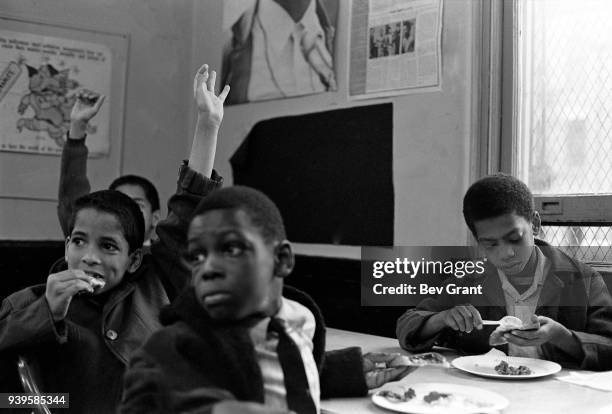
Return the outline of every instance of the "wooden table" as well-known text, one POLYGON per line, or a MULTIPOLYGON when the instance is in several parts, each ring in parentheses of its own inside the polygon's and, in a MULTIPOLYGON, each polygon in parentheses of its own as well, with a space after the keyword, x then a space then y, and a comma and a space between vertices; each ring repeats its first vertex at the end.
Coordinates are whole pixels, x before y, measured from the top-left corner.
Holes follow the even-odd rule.
MULTIPOLYGON (((568 371, 564 369, 556 375, 533 380, 501 380, 479 377, 454 368, 421 367, 401 380, 407 384, 425 382, 441 382, 472 386, 496 392, 507 397, 511 404, 502 412, 506 414, 538 414, 542 413, 567 414, 573 413, 588 414, 612 414, 612 392, 601 391, 556 380, 555 376, 567 375, 568 371)), ((400 349, 397 339, 376 336, 328 328, 327 337, 327 349, 331 350, 352 346, 360 346, 364 352, 406 352, 400 349)), ((369 397, 362 398, 322 400, 322 413, 337 414, 381 414, 390 412, 374 405, 369 397)), ((442 352, 450 361, 458 355, 449 351, 442 352)))

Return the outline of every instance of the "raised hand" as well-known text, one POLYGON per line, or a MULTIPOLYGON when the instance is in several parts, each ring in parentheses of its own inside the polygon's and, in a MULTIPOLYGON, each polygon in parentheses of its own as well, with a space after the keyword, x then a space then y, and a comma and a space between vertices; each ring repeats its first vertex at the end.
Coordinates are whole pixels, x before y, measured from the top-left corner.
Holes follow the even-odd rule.
POLYGON ((86 275, 84 271, 80 270, 66 270, 61 272, 52 274, 48 276, 46 286, 45 297, 49 306, 54 321, 59 321, 65 318, 69 308, 72 298, 78 293, 83 291, 93 293, 94 289, 91 282, 93 277, 86 275))
POLYGON ((105 96, 88 90, 82 90, 77 93, 77 98, 71 112, 71 121, 73 120, 87 122, 96 115, 105 99, 105 96))
POLYGON ((84 137, 86 132, 88 123, 99 111, 105 99, 105 96, 86 90, 82 90, 77 93, 77 98, 72 108, 70 118, 71 122, 70 127, 69 137, 78 139, 84 137))
POLYGON ((200 121, 204 121, 213 126, 219 126, 222 121, 224 113, 223 105, 230 89, 229 85, 225 85, 222 91, 217 95, 215 93, 216 73, 214 70, 209 73, 209 68, 207 64, 203 64, 198 70, 194 78, 194 97, 197 105, 200 121))

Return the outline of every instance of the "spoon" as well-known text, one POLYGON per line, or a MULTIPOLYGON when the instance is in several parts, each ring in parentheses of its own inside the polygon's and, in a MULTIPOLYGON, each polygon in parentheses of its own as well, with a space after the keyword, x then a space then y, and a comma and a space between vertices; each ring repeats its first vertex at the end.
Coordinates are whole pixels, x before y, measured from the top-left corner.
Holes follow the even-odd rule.
POLYGON ((505 327, 512 328, 520 329, 523 325, 522 320, 514 316, 505 316, 498 321, 492 320, 483 320, 482 323, 484 325, 501 325, 505 327))

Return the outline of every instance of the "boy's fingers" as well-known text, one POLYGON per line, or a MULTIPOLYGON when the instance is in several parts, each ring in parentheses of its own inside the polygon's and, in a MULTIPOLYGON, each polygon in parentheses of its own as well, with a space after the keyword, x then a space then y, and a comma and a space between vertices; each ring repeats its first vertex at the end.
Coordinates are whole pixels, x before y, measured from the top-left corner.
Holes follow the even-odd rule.
POLYGON ((228 95, 230 90, 230 86, 229 85, 225 85, 225 86, 219 95, 219 98, 222 104, 225 100, 228 95))
POLYGON ((528 340, 530 340, 535 339, 539 337, 539 334, 535 331, 530 331, 512 330, 510 333, 515 336, 521 338, 528 340))
POLYGON ((200 75, 205 73, 208 69, 208 64, 204 63, 204 65, 203 63, 199 69, 198 68, 197 74, 199 74, 200 75))
POLYGON ((459 331, 466 331, 466 327, 465 320, 463 314, 459 311, 452 313, 452 315, 455 321, 459 331))
POLYGON ((198 70, 195 75, 194 78, 194 96, 197 92, 197 90, 199 86, 202 81, 206 81, 208 77, 208 66, 207 64, 203 64, 198 70))
POLYGON ((478 329, 482 329, 482 320, 481 316, 479 312, 474 306, 470 305, 469 304, 468 309, 472 315, 472 319, 474 327, 478 329))
POLYGON ((81 280, 75 280, 71 285, 67 287, 65 291, 66 295, 71 297, 81 291, 87 291, 91 293, 93 292, 93 289, 89 283, 81 280))
POLYGON ((391 361, 401 354, 397 353, 393 354, 389 353, 368 353, 364 355, 364 357, 373 362, 389 362, 391 361))
POLYGON ((214 93, 215 89, 216 77, 216 71, 213 70, 211 73, 210 78, 208 82, 208 87, 209 91, 214 93))
POLYGON ((98 112, 103 103, 105 99, 105 95, 100 95, 94 106, 95 111, 98 112))

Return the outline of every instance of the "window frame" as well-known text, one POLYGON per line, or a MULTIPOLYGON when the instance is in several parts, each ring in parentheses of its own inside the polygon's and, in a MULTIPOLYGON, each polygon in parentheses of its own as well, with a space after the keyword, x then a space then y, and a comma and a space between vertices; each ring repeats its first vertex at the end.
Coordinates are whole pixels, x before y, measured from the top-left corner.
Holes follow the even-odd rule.
MULTIPOLYGON (((486 137, 489 148, 499 148, 499 159, 497 170, 494 162, 489 162, 488 174, 499 171, 518 176, 520 159, 520 155, 523 150, 518 139, 517 124, 516 120, 520 115, 518 104, 518 94, 516 88, 519 61, 517 57, 518 41, 516 36, 517 18, 519 10, 519 0, 492 0, 490 18, 491 24, 501 21, 502 28, 497 34, 502 38, 498 39, 492 38, 489 43, 492 48, 497 46, 501 47, 499 63, 501 76, 491 76, 491 83, 497 79, 501 82, 495 87, 500 97, 492 97, 486 105, 490 109, 500 108, 489 112, 489 116, 495 118, 487 123, 499 122, 499 133, 497 137, 493 136, 486 137)), ((612 194, 584 195, 564 194, 534 195, 536 209, 540 214, 544 225, 580 225, 603 226, 612 225, 612 194)))

